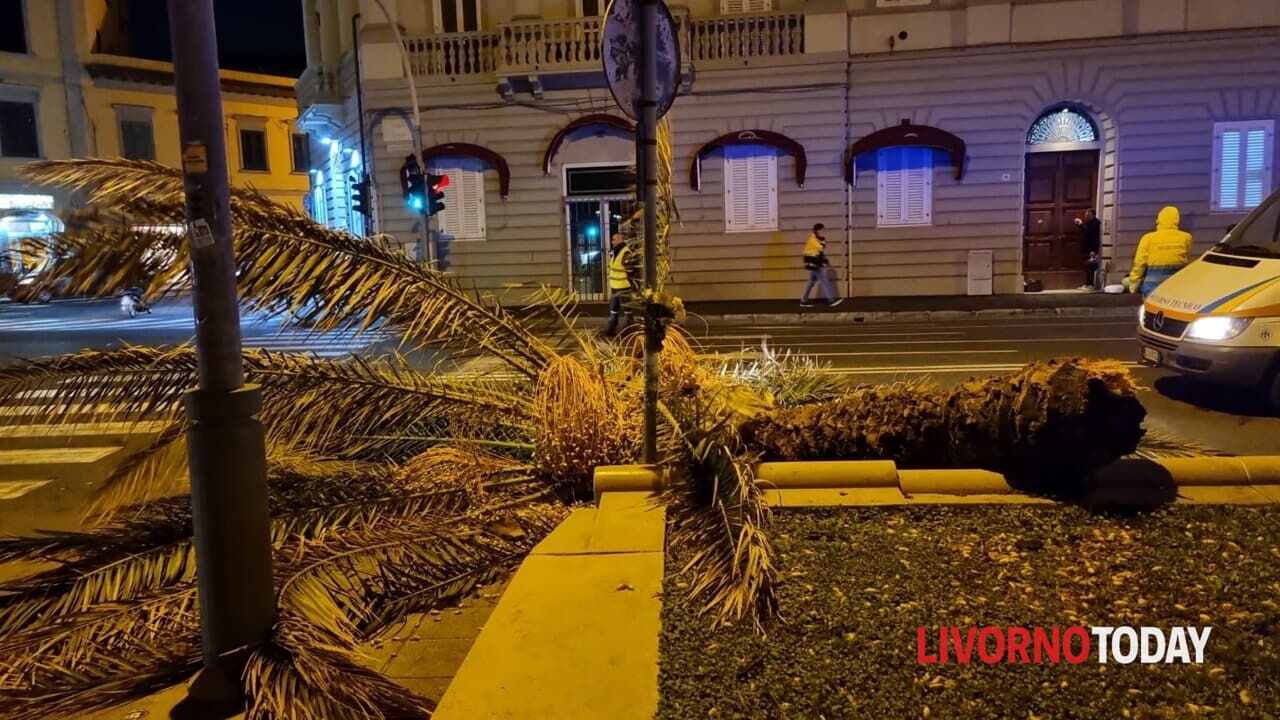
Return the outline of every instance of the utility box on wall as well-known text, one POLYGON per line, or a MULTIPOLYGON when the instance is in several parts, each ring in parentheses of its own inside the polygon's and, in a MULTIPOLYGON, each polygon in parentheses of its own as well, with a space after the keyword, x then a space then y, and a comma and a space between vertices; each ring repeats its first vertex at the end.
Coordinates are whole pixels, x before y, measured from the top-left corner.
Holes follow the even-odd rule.
POLYGON ((967 294, 971 296, 980 295, 991 295, 993 291, 993 250, 975 250, 968 253, 967 274, 967 294))

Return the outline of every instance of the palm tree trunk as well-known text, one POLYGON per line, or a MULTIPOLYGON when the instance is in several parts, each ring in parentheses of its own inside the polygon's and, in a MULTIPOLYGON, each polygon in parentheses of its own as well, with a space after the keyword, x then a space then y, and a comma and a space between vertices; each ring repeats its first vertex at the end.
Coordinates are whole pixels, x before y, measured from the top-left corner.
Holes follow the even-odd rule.
POLYGON ((1075 359, 1032 364, 1014 373, 1000 377, 970 380, 948 391, 901 385, 865 387, 837 400, 798 407, 773 410, 748 423, 741 432, 746 443, 766 460, 826 460, 891 459, 904 468, 978 467, 1004 473, 1009 479, 1035 485, 1082 478, 1092 469, 1134 452, 1144 432, 1141 425, 1146 412, 1136 397, 1136 387, 1127 371, 1116 362, 1093 362, 1075 359))

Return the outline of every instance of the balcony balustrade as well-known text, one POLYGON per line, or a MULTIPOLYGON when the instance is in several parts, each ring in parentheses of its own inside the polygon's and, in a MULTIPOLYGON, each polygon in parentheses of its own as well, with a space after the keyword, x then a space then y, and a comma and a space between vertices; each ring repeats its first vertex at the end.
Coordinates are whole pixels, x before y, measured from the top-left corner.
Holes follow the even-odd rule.
MULTIPOLYGON (((507 23, 495 32, 446 33, 405 38, 414 77, 443 80, 461 77, 520 76, 537 74, 594 71, 602 67, 601 42, 604 20, 601 16, 558 20, 526 20, 507 23)), ((804 54, 803 13, 772 13, 733 15, 694 19, 680 12, 676 17, 681 49, 685 61, 703 66, 726 62, 738 64, 745 60, 797 56, 804 54)))

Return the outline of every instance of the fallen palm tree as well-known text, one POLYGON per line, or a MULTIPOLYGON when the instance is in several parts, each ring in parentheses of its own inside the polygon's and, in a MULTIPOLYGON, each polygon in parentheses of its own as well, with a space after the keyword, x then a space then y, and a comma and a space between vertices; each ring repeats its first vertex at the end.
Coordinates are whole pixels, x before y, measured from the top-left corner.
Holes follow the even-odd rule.
MULTIPOLYGON (((639 337, 602 347, 576 329, 572 296, 546 289, 520 314, 465 291, 442 273, 406 260, 386 238, 357 238, 318 225, 252 191, 235 190, 231 202, 240 295, 250 307, 321 330, 390 327, 415 343, 498 359, 510 372, 502 378, 456 376, 418 370, 402 357, 336 360, 246 351, 246 380, 261 385, 280 619, 272 640, 255 654, 245 680, 249 717, 315 719, 408 717, 429 712, 431 704, 362 665, 357 650, 407 614, 439 607, 510 571, 579 497, 589 497, 593 468, 637 458, 642 367, 639 337)), ((1034 366, 1006 378, 968 383, 951 393, 904 387, 850 388, 811 362, 774 359, 734 367, 702 359, 690 339, 671 328, 662 362, 660 451, 671 484, 662 495, 672 522, 671 541, 690 548, 691 592, 716 622, 766 623, 774 614, 775 561, 762 528, 768 514, 752 476, 758 457, 890 458, 916 464, 1026 468, 1044 451, 1080 470, 1133 451, 1143 417, 1126 372, 1116 366, 1076 362, 1034 366), (1066 458, 1074 442, 1091 444, 1066 458)), ((48 397, 34 422, 65 423, 67 406, 115 406, 122 418, 146 416, 167 424, 154 441, 107 479, 87 531, 0 540, 0 559, 54 562, 56 568, 0 586, 0 710, 8 719, 71 718, 184 679, 200 662, 181 395, 196 382, 195 352, 185 347, 88 352, 29 362, 0 371, 0 399, 48 397)), ((154 292, 180 286, 186 251, 169 237, 138 234, 129 227, 180 222, 184 213, 181 175, 159 165, 121 161, 68 161, 37 164, 31 179, 83 191, 103 214, 140 219, 140 223, 105 223, 83 216, 58 243, 54 272, 105 294, 142 273, 153 278, 154 292)))
POLYGON ((947 390, 918 385, 880 386, 860 389, 834 400, 772 411, 760 415, 742 428, 745 444, 768 460, 891 459, 903 468, 986 468, 1017 479, 1080 479, 1096 468, 1137 451, 1142 438, 1145 410, 1136 397, 1137 388, 1127 370, 1113 361, 1070 360, 1033 363, 1010 375, 970 380, 947 390))

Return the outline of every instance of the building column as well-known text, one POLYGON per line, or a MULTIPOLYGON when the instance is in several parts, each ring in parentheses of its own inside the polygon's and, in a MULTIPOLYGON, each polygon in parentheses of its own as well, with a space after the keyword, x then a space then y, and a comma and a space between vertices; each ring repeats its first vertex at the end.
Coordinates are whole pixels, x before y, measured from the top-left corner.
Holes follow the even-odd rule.
POLYGON ((311 68, 320 65, 322 61, 321 48, 320 22, 316 0, 303 0, 304 31, 307 62, 307 67, 311 68))
POLYGON ((323 64, 328 68, 333 69, 337 67, 342 57, 341 36, 339 29, 341 21, 337 0, 318 0, 320 19, 321 54, 323 64))

